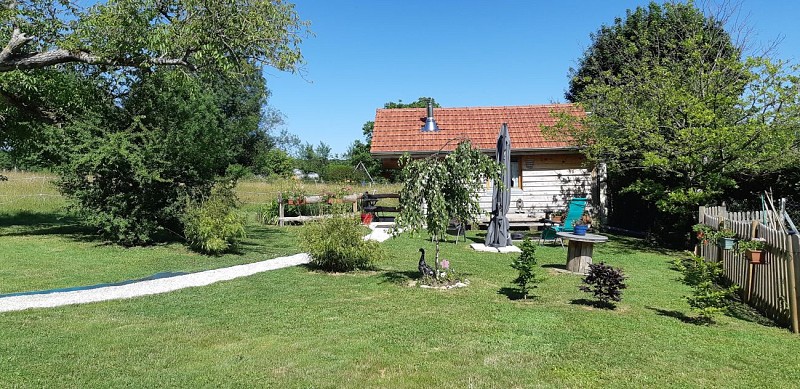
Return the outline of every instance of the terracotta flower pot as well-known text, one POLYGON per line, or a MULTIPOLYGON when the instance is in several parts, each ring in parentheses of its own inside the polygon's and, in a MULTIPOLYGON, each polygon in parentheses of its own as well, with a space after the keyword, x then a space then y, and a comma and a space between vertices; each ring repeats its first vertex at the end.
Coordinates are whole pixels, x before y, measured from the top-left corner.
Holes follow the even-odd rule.
POLYGON ((559 215, 555 216, 551 216, 551 220, 554 222, 561 222, 563 218, 563 216, 562 215, 559 215))
POLYGON ((764 255, 763 250, 754 250, 746 249, 745 252, 746 257, 749 261, 750 263, 755 264, 763 264, 764 262, 764 255))

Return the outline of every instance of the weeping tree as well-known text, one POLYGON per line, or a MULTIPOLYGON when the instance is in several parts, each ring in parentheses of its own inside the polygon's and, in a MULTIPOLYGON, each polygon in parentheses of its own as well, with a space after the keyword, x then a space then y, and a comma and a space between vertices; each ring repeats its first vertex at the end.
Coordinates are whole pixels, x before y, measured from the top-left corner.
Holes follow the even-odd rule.
POLYGON ((440 243, 443 239, 450 221, 456 219, 463 222, 475 219, 481 212, 479 204, 478 193, 484 187, 487 180, 495 180, 499 177, 501 166, 473 146, 469 140, 462 140, 452 153, 446 154, 440 151, 424 159, 413 159, 407 154, 400 159, 402 185, 400 193, 400 202, 401 210, 396 222, 398 229, 405 229, 414 232, 426 228, 436 245, 435 263, 438 276, 440 243))

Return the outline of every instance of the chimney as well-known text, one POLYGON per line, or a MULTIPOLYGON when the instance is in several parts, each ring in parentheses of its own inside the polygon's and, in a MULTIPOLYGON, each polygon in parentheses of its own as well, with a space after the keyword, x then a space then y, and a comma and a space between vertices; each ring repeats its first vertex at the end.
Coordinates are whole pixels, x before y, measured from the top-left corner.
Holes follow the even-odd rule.
POLYGON ((432 104, 433 99, 429 99, 427 109, 427 118, 425 123, 420 130, 423 132, 438 132, 439 128, 433 116, 433 102, 432 104))

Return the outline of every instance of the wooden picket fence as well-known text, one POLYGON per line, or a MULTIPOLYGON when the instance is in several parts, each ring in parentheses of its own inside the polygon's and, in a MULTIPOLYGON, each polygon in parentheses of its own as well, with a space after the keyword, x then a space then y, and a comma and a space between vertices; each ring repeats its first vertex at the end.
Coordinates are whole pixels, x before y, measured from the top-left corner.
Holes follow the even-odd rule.
POLYGON ((762 222, 773 216, 762 211, 748 212, 728 212, 724 206, 699 207, 699 223, 707 225, 716 230, 727 228, 735 231, 738 239, 766 238, 765 261, 761 264, 751 264, 743 255, 733 250, 721 250, 715 242, 701 242, 698 246, 700 253, 707 261, 722 261, 725 277, 742 288, 743 300, 769 318, 783 325, 790 326, 795 333, 800 332, 798 321, 798 280, 800 257, 800 236, 788 234, 782 230, 772 228, 762 222))

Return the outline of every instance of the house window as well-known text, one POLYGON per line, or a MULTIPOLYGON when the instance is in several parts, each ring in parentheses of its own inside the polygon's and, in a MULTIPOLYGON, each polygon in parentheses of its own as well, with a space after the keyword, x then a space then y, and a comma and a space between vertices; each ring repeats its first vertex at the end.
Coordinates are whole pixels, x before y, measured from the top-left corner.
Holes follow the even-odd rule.
POLYGON ((519 158, 511 158, 510 169, 511 183, 511 187, 514 188, 522 189, 521 162, 519 158))

